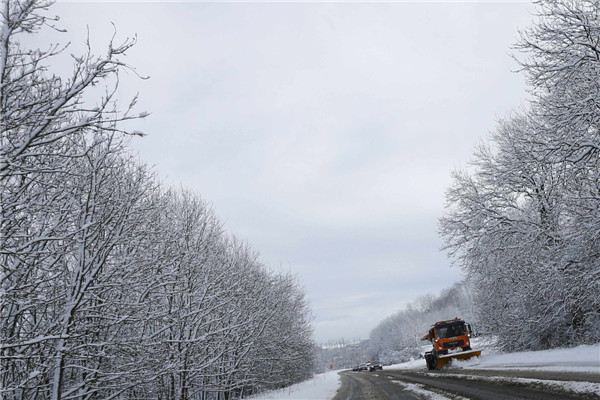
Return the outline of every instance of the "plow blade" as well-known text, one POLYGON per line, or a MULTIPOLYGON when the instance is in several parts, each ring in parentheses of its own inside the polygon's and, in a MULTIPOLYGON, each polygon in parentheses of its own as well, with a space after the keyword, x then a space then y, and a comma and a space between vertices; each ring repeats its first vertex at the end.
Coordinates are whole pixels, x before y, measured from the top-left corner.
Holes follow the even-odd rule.
POLYGON ((473 357, 479 357, 481 354, 481 350, 469 350, 461 352, 445 355, 440 355, 437 359, 437 363, 436 367, 438 369, 446 365, 455 359, 465 360, 469 359, 473 357))

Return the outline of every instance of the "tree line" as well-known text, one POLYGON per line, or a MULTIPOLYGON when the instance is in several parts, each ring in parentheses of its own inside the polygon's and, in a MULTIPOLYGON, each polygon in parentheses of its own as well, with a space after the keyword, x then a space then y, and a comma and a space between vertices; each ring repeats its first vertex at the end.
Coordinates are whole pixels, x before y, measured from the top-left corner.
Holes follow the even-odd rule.
POLYGON ((537 18, 534 24, 522 33, 515 48, 521 52, 516 58, 525 76, 531 100, 525 107, 499 121, 488 141, 478 146, 469 167, 454 172, 452 185, 447 192, 448 211, 440 220, 440 230, 446 250, 472 283, 475 319, 483 330, 498 337, 500 346, 508 350, 532 350, 600 342, 600 3, 594 0, 543 0, 536 2, 537 18))
POLYGON ((55 44, 46 49, 27 49, 19 43, 45 26, 53 26, 58 18, 47 17, 50 3, 42 0, 2 1, 0 49, 0 207, 0 285, 0 397, 4 399, 230 399, 299 382, 310 376, 314 354, 309 308, 301 286, 291 274, 270 272, 260 261, 257 253, 247 244, 226 233, 211 206, 199 196, 184 189, 172 188, 157 179, 153 171, 131 153, 130 139, 142 133, 122 128, 148 115, 134 112, 137 98, 122 109, 117 104, 118 72, 130 68, 122 59, 136 40, 110 41, 106 54, 97 57, 90 51, 73 57, 72 74, 63 77, 49 72, 49 64, 66 49, 55 44), (104 94, 94 98, 98 87, 104 88, 104 94))
POLYGON ((359 364, 367 361, 371 358, 367 351, 369 339, 350 339, 341 338, 337 340, 330 340, 320 345, 316 350, 316 359, 314 369, 315 373, 324 373, 333 368, 334 370, 345 369, 350 369, 359 364))

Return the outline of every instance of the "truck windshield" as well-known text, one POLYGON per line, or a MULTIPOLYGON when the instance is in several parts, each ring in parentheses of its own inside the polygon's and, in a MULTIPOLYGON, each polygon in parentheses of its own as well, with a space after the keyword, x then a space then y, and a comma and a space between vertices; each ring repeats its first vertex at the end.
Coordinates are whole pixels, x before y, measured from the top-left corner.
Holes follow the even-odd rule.
POLYGON ((437 339, 441 339, 459 336, 466 334, 466 328, 464 323, 453 324, 443 325, 436 327, 437 339))

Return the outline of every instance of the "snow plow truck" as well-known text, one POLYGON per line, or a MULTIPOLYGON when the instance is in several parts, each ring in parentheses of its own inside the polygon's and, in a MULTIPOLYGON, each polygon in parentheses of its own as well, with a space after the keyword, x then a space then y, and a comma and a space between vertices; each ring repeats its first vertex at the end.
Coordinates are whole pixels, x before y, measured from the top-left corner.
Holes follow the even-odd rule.
POLYGON ((472 330, 469 324, 458 318, 452 320, 438 321, 432 326, 422 340, 427 340, 431 342, 433 346, 432 350, 425 353, 424 357, 426 361, 427 367, 430 370, 438 369, 449 363, 454 359, 459 359, 464 360, 481 355, 481 350, 471 350, 470 338, 472 330))

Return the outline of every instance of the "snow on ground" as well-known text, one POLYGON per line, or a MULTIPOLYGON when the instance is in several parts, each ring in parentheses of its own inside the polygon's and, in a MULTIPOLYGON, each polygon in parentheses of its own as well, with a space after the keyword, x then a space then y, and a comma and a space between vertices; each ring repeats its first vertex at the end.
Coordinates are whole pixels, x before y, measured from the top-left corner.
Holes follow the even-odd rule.
POLYGON ((426 369, 426 364, 424 359, 411 359, 411 361, 399 364, 395 364, 388 366, 384 366, 384 369, 426 369))
POLYGON ((330 400, 334 397, 336 392, 340 385, 339 377, 338 373, 342 370, 337 370, 315 375, 312 379, 306 381, 280 390, 272 391, 249 397, 249 399, 256 400, 266 400, 270 399, 285 400, 330 400))
MULTIPOLYGON (((572 348, 512 353, 500 353, 483 349, 482 355, 468 360, 457 360, 453 361, 452 367, 457 368, 482 369, 516 369, 562 371, 581 372, 600 373, 600 344, 595 345, 581 346, 572 348)), ((385 368, 394 369, 403 369, 426 368, 425 359, 417 359, 405 363, 393 365, 385 368)))
MULTIPOLYGON (((391 382, 401 386, 404 390, 417 395, 420 398, 425 398, 429 400, 448 400, 449 398, 427 389, 425 385, 412 383, 396 380, 391 380, 391 382)), ((455 395, 452 399, 459 400, 469 400, 461 396, 455 395)))
POLYGON ((481 357, 462 361, 459 360, 455 365, 460 368, 481 369, 523 369, 546 370, 580 372, 600 373, 600 344, 563 349, 556 349, 541 351, 535 351, 512 353, 488 353, 484 350, 481 357))

